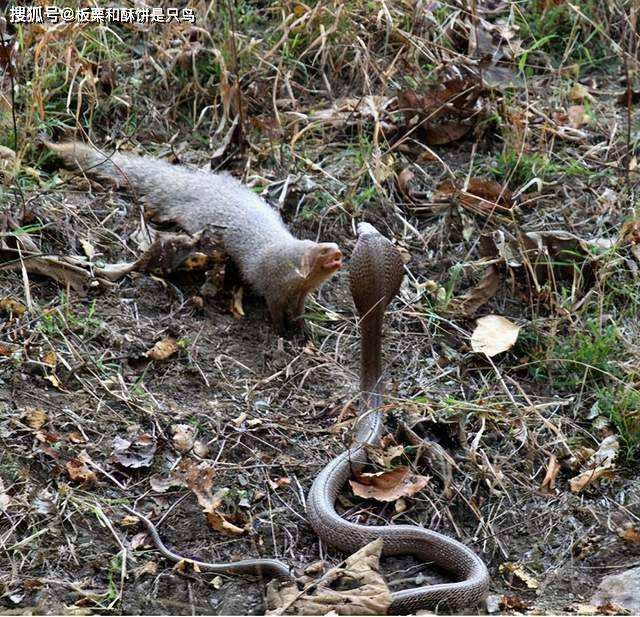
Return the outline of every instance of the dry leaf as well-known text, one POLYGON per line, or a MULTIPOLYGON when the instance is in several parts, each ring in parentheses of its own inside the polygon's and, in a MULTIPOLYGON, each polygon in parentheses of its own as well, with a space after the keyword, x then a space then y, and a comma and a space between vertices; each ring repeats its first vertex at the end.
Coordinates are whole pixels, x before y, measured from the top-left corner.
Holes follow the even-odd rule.
POLYGON ((502 212, 510 210, 513 206, 513 199, 511 191, 505 186, 493 180, 473 176, 467 183, 466 187, 459 187, 449 179, 437 186, 434 201, 446 201, 453 200, 463 207, 475 213, 485 214, 491 214, 496 211, 502 212))
POLYGON ((176 424, 171 426, 171 430, 173 434, 172 437, 175 448, 180 452, 186 452, 192 449, 197 432, 194 426, 183 424, 176 424))
POLYGON ((599 448, 584 465, 590 468, 570 480, 570 488, 572 492, 580 492, 597 480, 601 478, 609 478, 613 477, 614 463, 619 451, 619 444, 618 437, 614 435, 610 435, 603 440, 599 448))
MULTIPOLYGON (((366 95, 362 97, 344 98, 337 99, 330 108, 314 111, 309 114, 310 123, 327 124, 336 127, 359 125, 365 118, 374 121, 379 120, 394 98, 374 95, 366 95)), ((300 138, 301 132, 294 137, 294 143, 300 138)), ((389 126, 389 122, 384 121, 383 126, 389 126)))
POLYGON ((347 558, 343 567, 331 569, 314 583, 305 586, 305 591, 301 593, 295 582, 282 582, 274 581, 267 586, 267 615, 282 615, 286 614, 309 615, 385 615, 391 604, 391 594, 379 570, 379 562, 383 545, 382 539, 377 539, 347 558))
POLYGON ((597 616, 608 615, 627 615, 632 614, 631 611, 612 603, 606 603, 598 605, 579 603, 574 603, 565 608, 565 610, 579 615, 586 616, 599 615, 597 616))
POLYGON ((549 460, 546 473, 540 488, 542 491, 551 492, 555 487, 555 483, 556 479, 561 467, 557 460, 556 456, 551 454, 549 460))
POLYGON ((199 440, 195 440, 193 447, 193 451, 196 456, 200 458, 207 458, 210 452, 210 450, 207 444, 199 440))
POLYGON ((630 524, 624 528, 619 530, 618 533, 619 537, 628 542, 636 544, 640 544, 640 531, 632 524, 630 524))
POLYGON ((230 421, 238 427, 247 419, 247 413, 243 411, 240 415, 230 421))
POLYGON ((38 408, 26 407, 23 416, 27 425, 31 428, 35 430, 39 430, 47 421, 48 417, 45 411, 38 408))
MULTIPOLYGON (((92 271, 87 268, 88 264, 84 258, 68 256, 48 256, 28 254, 24 254, 21 260, 18 252, 12 249, 0 249, 0 270, 19 270, 23 266, 27 271, 51 278, 57 281, 65 287, 69 287, 79 294, 84 294, 88 287, 99 286, 106 287, 110 285, 109 281, 94 275, 92 271)), ((94 274, 101 274, 100 270, 96 269, 94 274)))
POLYGON ((226 515, 220 511, 225 495, 230 491, 225 487, 213 493, 213 481, 215 472, 212 466, 204 462, 197 465, 191 460, 183 459, 176 469, 171 473, 171 480, 189 488, 196 496, 199 504, 202 508, 210 526, 217 531, 230 535, 241 535, 246 533, 247 529, 238 526, 229 521, 226 515))
POLYGON ((532 575, 528 573, 522 565, 514 562, 507 562, 500 564, 499 569, 500 573, 511 573, 527 586, 530 589, 537 589, 539 586, 539 582, 532 575))
POLYGON ((495 295, 500 287, 502 281, 502 277, 499 270, 495 264, 491 264, 478 284, 469 290, 453 304, 453 308, 458 310, 464 315, 472 315, 495 295))
POLYGON ((136 534, 131 538, 130 543, 130 547, 134 550, 141 547, 149 546, 149 538, 146 532, 141 532, 136 534))
POLYGON ((17 346, 11 346, 5 343, 1 342, 0 343, 0 356, 7 357, 11 356, 18 348, 17 346))
POLYGON ((179 352, 179 347, 177 341, 174 337, 166 337, 166 338, 156 343, 146 354, 147 357, 153 360, 166 360, 179 352))
POLYGON ((594 450, 585 446, 582 446, 574 449, 572 455, 562 459, 560 464, 565 468, 575 471, 581 467, 595 452, 594 450))
POLYGON ((51 375, 47 375, 44 379, 50 382, 55 388, 59 390, 64 391, 64 390, 61 383, 57 377, 57 376, 53 374, 51 375))
POLYGON ((570 106, 567 111, 567 115, 569 122, 570 126, 575 129, 579 128, 584 125, 589 123, 589 117, 582 105, 577 105, 573 106, 570 106))
POLYGON ((602 478, 605 478, 609 479, 613 477, 613 470, 608 467, 603 467, 601 466, 584 472, 573 478, 569 482, 571 491, 576 493, 582 491, 594 482, 602 478))
POLYGON ((244 528, 239 527, 228 521, 223 514, 216 510, 209 511, 205 510, 206 517, 209 524, 214 530, 230 535, 241 535, 245 534, 247 530, 244 528))
POLYGON ((149 477, 149 482, 151 487, 155 492, 160 493, 165 493, 173 487, 178 486, 186 486, 182 480, 175 478, 172 474, 167 477, 163 477, 158 474, 154 474, 149 477))
POLYGON ((42 358, 42 362, 46 365, 52 368, 55 368, 57 364, 57 356, 55 351, 50 350, 45 353, 42 358))
POLYGON ((391 466, 392 461, 400 457, 404 452, 404 446, 392 444, 385 448, 378 446, 367 445, 365 446, 369 460, 378 465, 384 468, 387 468, 391 466))
POLYGON ((531 608, 530 604, 523 599, 517 596, 509 595, 504 595, 501 597, 500 606, 504 609, 510 611, 516 611, 519 613, 523 613, 531 608))
POLYGON ((0 493, 0 512, 4 512, 8 507, 11 503, 11 497, 5 493, 3 492, 4 493, 0 493))
POLYGON ((20 302, 9 297, 4 297, 0 302, 0 310, 1 310, 8 314, 10 318, 17 317, 21 317, 27 310, 25 306, 20 302))
POLYGON ((78 482, 89 484, 94 484, 97 480, 95 473, 87 467, 86 463, 79 459, 74 458, 68 461, 65 466, 68 474, 71 479, 78 482))
POLYGON ((149 434, 144 433, 138 435, 134 438, 130 440, 117 436, 114 440, 114 448, 110 460, 128 468, 134 468, 147 467, 151 466, 157 447, 155 439, 149 434))
POLYGON ((119 520, 119 525, 123 527, 135 527, 140 524, 140 520, 137 516, 129 515, 125 515, 119 520))
POLYGON ((157 574, 158 564, 153 561, 149 561, 144 564, 132 570, 135 578, 137 579, 146 574, 153 575, 157 574))
POLYGON ((472 126, 459 123, 460 122, 449 122, 431 126, 425 127, 425 143, 428 145, 445 145, 461 139, 470 132, 472 126))
POLYGON ((272 490, 274 490, 274 491, 283 486, 286 486, 291 484, 291 482, 290 478, 286 477, 281 477, 274 481, 270 479, 268 479, 268 483, 272 490))
POLYGON ((91 260, 95 255, 95 250, 93 246, 85 239, 80 239, 80 244, 86 256, 91 260))
POLYGON ((350 480, 349 482, 355 494, 364 498, 370 498, 385 502, 391 502, 403 497, 409 497, 415 494, 427 485, 429 478, 425 476, 414 475, 408 466, 399 466, 390 471, 368 474, 361 474, 359 478, 361 482, 350 480))
POLYGON ((410 183, 414 177, 414 173, 408 168, 404 168, 398 175, 397 181, 399 190, 409 201, 413 201, 412 195, 413 191, 411 190, 410 183))
POLYGON ((506 318, 496 315, 488 315, 477 320, 477 325, 471 337, 471 346, 473 350, 478 353, 483 353, 489 357, 492 357, 509 349, 514 345, 517 340, 520 329, 521 328, 506 318))
POLYGON ((585 100, 594 101, 594 97, 589 93, 585 86, 579 83, 575 83, 569 91, 568 94, 569 99, 573 101, 580 102, 585 100))

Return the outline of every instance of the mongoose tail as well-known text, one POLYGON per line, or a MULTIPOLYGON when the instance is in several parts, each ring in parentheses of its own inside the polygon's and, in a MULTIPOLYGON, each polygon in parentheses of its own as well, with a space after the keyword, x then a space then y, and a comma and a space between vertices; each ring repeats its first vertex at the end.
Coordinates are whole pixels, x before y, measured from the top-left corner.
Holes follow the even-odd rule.
POLYGON ((225 250, 238 266, 245 281, 265 297, 273 322, 279 331, 302 328, 305 297, 333 275, 342 266, 342 254, 336 243, 318 243, 294 238, 277 213, 261 198, 232 176, 193 169, 144 156, 117 153, 107 155, 92 147, 79 142, 56 143, 44 142, 48 147, 59 155, 66 165, 98 179, 105 179, 144 197, 145 209, 155 221, 176 223, 192 235, 210 225, 222 226, 221 233, 225 250))

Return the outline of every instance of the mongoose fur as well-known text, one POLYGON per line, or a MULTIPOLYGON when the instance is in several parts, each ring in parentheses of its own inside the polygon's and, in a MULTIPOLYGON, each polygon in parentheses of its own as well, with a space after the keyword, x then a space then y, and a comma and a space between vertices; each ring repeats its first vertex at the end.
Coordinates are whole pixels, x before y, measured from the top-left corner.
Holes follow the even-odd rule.
POLYGON ((342 266, 342 254, 336 244, 297 239, 292 236, 275 210, 234 177, 175 165, 148 157, 117 153, 109 156, 92 147, 79 142, 55 143, 45 142, 47 146, 58 154, 67 165, 74 166, 87 174, 114 182, 120 187, 128 188, 144 196, 153 220, 174 222, 193 235, 209 225, 222 226, 220 231, 225 250, 239 268, 245 281, 265 297, 275 327, 280 331, 301 328, 306 295, 317 288, 342 266))

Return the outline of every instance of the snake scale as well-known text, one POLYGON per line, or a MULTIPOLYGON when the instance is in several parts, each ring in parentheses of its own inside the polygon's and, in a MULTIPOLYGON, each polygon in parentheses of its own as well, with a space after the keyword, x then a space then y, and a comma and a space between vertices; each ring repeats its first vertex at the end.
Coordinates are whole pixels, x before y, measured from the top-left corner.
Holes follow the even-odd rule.
MULTIPOLYGON (((383 555, 410 555, 446 570, 457 581, 393 592, 389 614, 413 613, 421 609, 471 610, 482 600, 488 590, 489 578, 486 566, 476 554, 463 544, 447 536, 413 525, 368 526, 350 522, 342 518, 335 509, 335 500, 349 477, 364 466, 367 459, 365 446, 377 443, 381 437, 384 421, 381 405, 383 388, 381 357, 382 323, 387 306, 398 292, 403 277, 403 265, 398 250, 370 224, 362 223, 358 226, 358 238, 350 263, 350 288, 360 319, 361 336, 360 367, 360 411, 354 445, 327 464, 315 479, 307 498, 307 513, 310 524, 324 542, 350 554, 376 539, 383 538, 383 555)), ((147 529, 157 549, 168 559, 196 564, 202 570, 219 573, 277 578, 293 578, 289 566, 275 559, 250 559, 229 563, 208 563, 183 557, 167 548, 162 541, 153 523, 136 511, 124 506, 125 510, 139 518, 147 529)))

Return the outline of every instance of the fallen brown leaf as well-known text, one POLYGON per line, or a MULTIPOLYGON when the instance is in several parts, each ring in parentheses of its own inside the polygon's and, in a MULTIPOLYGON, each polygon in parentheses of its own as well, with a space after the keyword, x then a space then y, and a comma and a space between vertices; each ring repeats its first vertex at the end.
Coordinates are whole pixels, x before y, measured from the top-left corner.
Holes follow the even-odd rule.
POLYGON ((513 206, 513 199, 511 191, 505 186, 493 180, 473 176, 467 183, 466 187, 456 185, 452 180, 446 180, 436 187, 435 201, 450 200, 473 212, 486 215, 496 212, 504 212, 510 210, 513 206))
POLYGON ((86 256, 91 260, 95 255, 95 249, 89 241, 85 239, 80 239, 80 244, 86 256))
POLYGON ((399 466, 389 471, 369 474, 359 474, 360 483, 351 479, 349 482, 355 494, 364 498, 369 498, 384 502, 391 502, 403 497, 409 497, 415 494, 427 485, 429 478, 425 476, 414 475, 408 466, 399 466))
POLYGON ((173 443, 176 449, 180 452, 186 452, 192 449, 194 444, 197 432, 194 426, 183 424, 175 424, 171 426, 173 443))
POLYGON ((23 304, 16 300, 10 297, 4 297, 0 302, 0 310, 1 310, 8 314, 10 318, 21 317, 25 313, 27 309, 23 304))
POLYGON ((630 525, 618 531, 619 537, 628 542, 636 544, 640 544, 640 531, 632 523, 630 525))
POLYGON ((12 346, 5 344, 7 343, 0 342, 0 356, 7 357, 11 356, 18 348, 17 346, 12 346))
POLYGON ((268 478, 268 484, 272 490, 276 490, 283 486, 287 486, 291 484, 290 478, 286 477, 280 477, 274 481, 268 478))
POLYGON ((64 391, 62 384, 55 374, 50 374, 52 375, 47 375, 44 379, 50 382, 55 388, 59 390, 64 391))
POLYGON ((113 453, 111 456, 111 460, 127 468, 138 468, 151 466, 157 447, 155 439, 150 434, 145 433, 137 435, 131 439, 127 439, 117 436, 115 437, 113 453))
POLYGON ((463 124, 459 122, 448 122, 425 127, 425 143, 430 146, 437 145, 445 145, 461 139, 470 132, 472 126, 468 124, 463 124))
POLYGON ((552 491, 555 487, 555 482, 558 474, 561 468, 560 464, 559 464, 555 455, 551 454, 547 466, 547 470, 544 478, 542 483, 540 487, 541 490, 548 492, 552 491))
POLYGON ((589 123, 589 117, 585 110, 584 106, 580 105, 575 105, 569 107, 567 111, 567 116, 571 127, 577 129, 584 125, 589 123))
POLYGON ((410 185, 411 180, 415 177, 414 173, 408 168, 404 168, 398 175, 397 181, 399 190, 409 201, 413 201, 412 194, 413 192, 410 185))
POLYGON ((132 570, 135 578, 137 579, 144 575, 156 575, 158 568, 158 564, 153 561, 147 561, 146 563, 132 570))
POLYGON ((57 356, 55 351, 50 350, 45 353, 42 358, 42 362, 49 367, 55 368, 57 364, 57 356))
POLYGON ((400 457, 404 451, 404 446, 391 443, 385 447, 368 445, 366 448, 368 458, 374 463, 382 467, 386 468, 391 466, 392 461, 400 457))
POLYGON ((383 543, 382 539, 378 539, 364 547, 346 559, 343 566, 331 569, 318 580, 309 585, 301 592, 295 582, 271 582, 267 588, 267 615, 283 615, 287 614, 310 615, 385 615, 391 604, 391 594, 379 570, 379 564, 383 543))
POLYGON ((227 520, 224 515, 217 510, 205 510, 205 514, 207 521, 212 528, 217 531, 229 535, 242 535, 246 533, 247 529, 239 527, 227 520))
POLYGON ((590 468, 570 480, 569 484, 572 492, 579 492, 583 490, 599 479, 613 477, 614 468, 614 463, 619 451, 619 444, 618 437, 614 435, 610 435, 603 440, 599 448, 584 465, 590 468))
POLYGON ((500 287, 502 281, 502 277, 499 270, 495 264, 491 264, 477 285, 469 290, 452 304, 452 309, 458 311, 462 314, 468 316, 472 315, 495 295, 500 287))
POLYGON ((528 611, 531 607, 529 603, 525 600, 517 596, 509 595, 503 595, 500 602, 500 606, 504 609, 513 611, 517 611, 521 613, 528 611))
POLYGON ((506 562, 499 565, 499 573, 510 573, 526 585, 530 589, 536 589, 539 587, 539 583, 535 577, 534 577, 526 571, 523 565, 512 562, 506 562))
POLYGON ((92 470, 88 468, 85 462, 76 458, 68 460, 65 467, 70 478, 75 481, 86 484, 94 484, 97 480, 96 474, 92 470))
POLYGON ((45 411, 39 408, 26 407, 23 415, 25 419, 26 424, 31 428, 35 430, 39 430, 47 421, 48 417, 45 411))
POLYGON ((478 353, 484 353, 487 357, 492 357, 509 349, 514 345, 517 340, 520 329, 520 327, 504 317, 496 315, 488 315, 477 320, 477 325, 471 337, 471 346, 473 350, 478 353))
POLYGON ((166 360, 179 352, 179 348, 177 341, 174 337, 167 337, 160 341, 156 342, 154 346, 146 354, 147 357, 153 360, 166 360))

